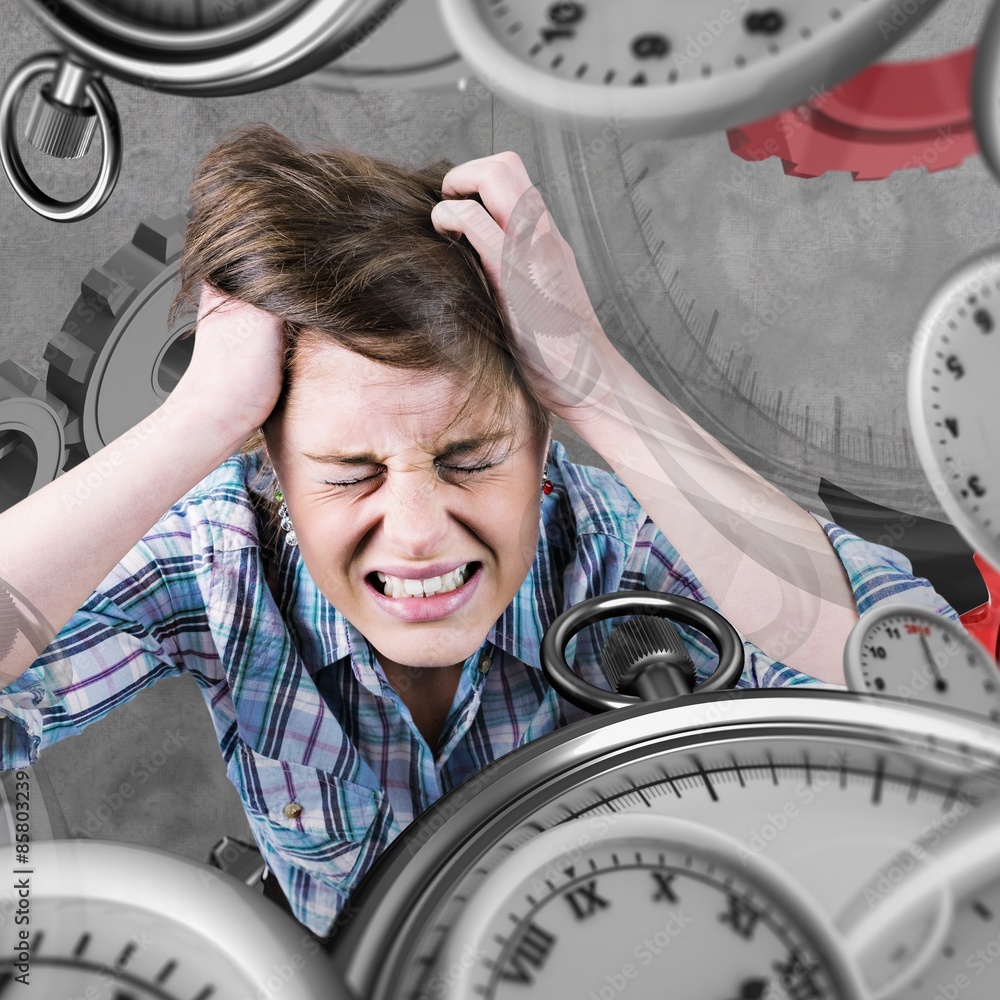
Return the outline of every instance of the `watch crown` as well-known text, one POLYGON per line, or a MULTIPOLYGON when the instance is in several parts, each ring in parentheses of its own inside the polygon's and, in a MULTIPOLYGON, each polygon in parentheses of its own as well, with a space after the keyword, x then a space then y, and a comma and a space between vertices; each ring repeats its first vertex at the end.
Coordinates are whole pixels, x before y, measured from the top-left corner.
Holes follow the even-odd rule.
POLYGON ((26 129, 26 135, 29 141, 40 150, 48 155, 64 159, 82 157, 88 150, 96 128, 97 118, 96 110, 92 107, 77 107, 64 104, 53 98, 51 85, 44 85, 37 94, 26 129))

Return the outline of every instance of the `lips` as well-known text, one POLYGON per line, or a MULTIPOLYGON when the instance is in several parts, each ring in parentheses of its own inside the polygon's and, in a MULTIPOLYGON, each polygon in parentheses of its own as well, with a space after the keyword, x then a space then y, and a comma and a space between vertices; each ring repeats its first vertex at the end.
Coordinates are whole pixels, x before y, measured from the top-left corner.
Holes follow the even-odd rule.
MULTIPOLYGON (((463 580, 459 585, 449 590, 437 589, 435 593, 425 596, 388 596, 382 591, 392 574, 376 571, 369 573, 365 578, 365 587, 374 602, 388 614, 402 621, 411 622, 431 621, 446 617, 464 606, 474 595, 482 574, 482 563, 471 561, 431 577, 397 577, 394 581, 414 589, 419 584, 423 593, 425 582, 433 583, 439 574, 443 584, 445 577, 461 569, 463 580), (387 576, 387 582, 380 580, 379 576, 387 576)), ((429 567, 422 572, 432 572, 439 567, 429 567)))

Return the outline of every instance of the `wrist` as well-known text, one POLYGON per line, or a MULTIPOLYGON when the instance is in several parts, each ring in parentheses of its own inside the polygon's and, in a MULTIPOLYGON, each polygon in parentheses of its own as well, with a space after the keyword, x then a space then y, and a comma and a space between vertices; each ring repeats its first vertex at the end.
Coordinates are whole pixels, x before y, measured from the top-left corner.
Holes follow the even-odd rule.
POLYGON ((582 378, 577 378, 573 393, 574 401, 566 401, 550 407, 555 415, 577 430, 595 420, 616 411, 616 400, 630 367, 602 330, 588 345, 588 357, 584 366, 582 378))
POLYGON ((178 432, 189 435, 197 435, 207 443, 214 443, 220 462, 237 452, 247 440, 261 425, 254 415, 245 415, 215 403, 204 393, 187 390, 181 381, 160 408, 165 419, 169 421, 178 432))

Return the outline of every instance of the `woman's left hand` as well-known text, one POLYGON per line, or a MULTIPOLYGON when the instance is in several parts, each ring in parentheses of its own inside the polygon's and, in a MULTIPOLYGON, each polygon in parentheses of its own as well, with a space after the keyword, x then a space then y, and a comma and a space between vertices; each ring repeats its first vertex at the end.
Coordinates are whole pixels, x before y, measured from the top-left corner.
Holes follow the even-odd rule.
POLYGON ((442 186, 443 199, 430 214, 435 229, 444 235, 465 236, 476 251, 500 305, 512 341, 510 345, 525 377, 544 404, 563 417, 575 416, 606 399, 616 386, 615 361, 619 356, 600 325, 577 268, 573 251, 562 237, 517 153, 508 151, 458 164, 445 175, 442 186), (478 194, 482 205, 466 196, 478 194))

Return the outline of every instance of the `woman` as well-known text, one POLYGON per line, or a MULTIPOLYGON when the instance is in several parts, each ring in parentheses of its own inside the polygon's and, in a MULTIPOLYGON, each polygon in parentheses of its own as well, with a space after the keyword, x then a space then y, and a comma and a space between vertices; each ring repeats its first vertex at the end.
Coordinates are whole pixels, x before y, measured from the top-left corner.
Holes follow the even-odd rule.
MULTIPOLYGON (((101 451, 0 516, 1 575, 61 629, 44 650, 21 639, 4 662, 2 767, 28 766, 43 746, 73 734, 158 678, 186 670, 196 678, 214 719, 224 760, 271 873, 267 890, 317 935, 327 935, 356 883, 395 834, 443 793, 497 757, 582 715, 559 701, 540 670, 538 649, 545 629, 562 610, 596 593, 643 588, 683 594, 720 609, 744 636, 749 660, 741 686, 843 682, 840 655, 859 610, 898 595, 955 614, 898 552, 860 540, 783 496, 653 390, 615 350, 593 312, 569 249, 513 152, 412 172, 352 152, 306 152, 267 126, 252 126, 222 141, 197 168, 177 305, 200 291, 197 333, 190 365, 163 407, 101 451), (571 463, 550 430, 556 414, 601 454, 617 475, 571 463), (105 479, 93 500, 78 501, 74 491, 97 470, 105 479)), ((574 668, 598 684, 596 638, 578 636, 574 668)), ((693 630, 681 628, 701 678, 713 669, 715 652, 693 630)))

